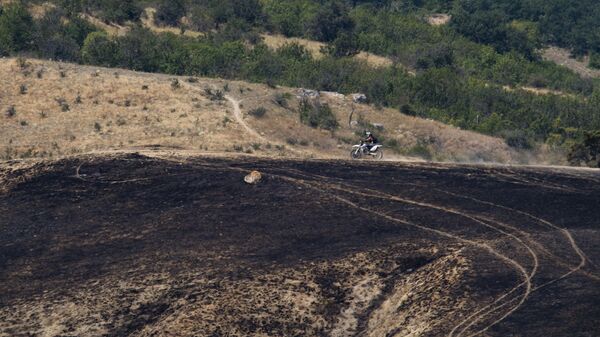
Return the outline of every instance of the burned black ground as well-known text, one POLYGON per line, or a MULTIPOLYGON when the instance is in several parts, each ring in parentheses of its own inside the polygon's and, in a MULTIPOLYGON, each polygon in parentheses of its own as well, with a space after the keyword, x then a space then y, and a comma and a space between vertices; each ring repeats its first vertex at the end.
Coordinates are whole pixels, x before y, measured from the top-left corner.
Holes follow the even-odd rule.
POLYGON ((356 280, 373 277, 377 284, 362 311, 355 313, 357 322, 342 335, 378 335, 374 321, 390 335, 406 333, 405 327, 425 327, 421 335, 451 335, 596 336, 600 325, 600 259, 600 173, 550 168, 528 168, 330 161, 300 161, 241 158, 231 159, 199 158, 180 160, 157 159, 134 154, 128 155, 66 159, 6 173, 0 198, 0 320, 0 335, 225 335, 339 335, 335 326, 348 318, 341 313, 353 305, 352 288, 356 280), (431 316, 406 314, 406 326, 382 318, 395 295, 426 279, 435 282, 431 290, 414 291, 415 300, 399 302, 396 313, 418 312, 432 303, 440 303, 431 316), (300 300, 290 300, 275 290, 265 305, 261 299, 269 289, 279 289, 289 282, 294 289, 282 291, 316 299, 307 302, 306 314, 295 306, 300 300), (241 178, 252 169, 265 175, 260 185, 246 185, 241 178), (196 323, 184 323, 183 312, 194 312, 196 323), (444 288, 446 302, 435 302, 437 288, 444 288), (454 276, 434 274, 445 268, 457 270, 454 276), (524 277, 517 264, 531 277, 528 291, 524 277), (574 239, 574 245, 560 228, 567 229, 574 239))

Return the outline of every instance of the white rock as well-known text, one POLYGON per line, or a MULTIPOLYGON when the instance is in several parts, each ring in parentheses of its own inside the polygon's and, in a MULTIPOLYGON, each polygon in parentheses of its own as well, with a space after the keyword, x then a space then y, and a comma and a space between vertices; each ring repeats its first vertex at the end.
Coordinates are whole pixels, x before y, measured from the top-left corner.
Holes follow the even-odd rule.
POLYGON ((244 181, 248 184, 257 184, 262 180, 262 176, 260 172, 256 171, 252 171, 251 173, 246 176, 245 175, 244 181))
POLYGON ((356 94, 352 94, 351 96, 354 103, 366 103, 367 101, 367 97, 365 94, 359 93, 354 93, 356 94))

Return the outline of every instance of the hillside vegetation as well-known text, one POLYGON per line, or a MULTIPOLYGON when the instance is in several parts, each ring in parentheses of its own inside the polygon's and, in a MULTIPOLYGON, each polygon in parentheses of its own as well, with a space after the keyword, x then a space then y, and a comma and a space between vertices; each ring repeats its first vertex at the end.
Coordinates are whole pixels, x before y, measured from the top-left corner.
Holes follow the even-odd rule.
POLYGON ((596 49, 595 36, 580 27, 594 18, 598 4, 569 6, 566 20, 549 20, 565 12, 566 1, 441 1, 398 2, 392 1, 315 1, 236 0, 191 2, 183 0, 141 1, 101 1, 62 0, 49 2, 37 1, 4 2, 0 22, 0 54, 11 55, 23 54, 86 64, 176 75, 213 77, 345 93, 364 92, 372 104, 393 108, 401 113, 433 119, 462 128, 505 138, 508 144, 524 149, 536 148, 542 144, 566 151, 584 139, 586 133, 600 129, 600 86, 595 80, 582 77, 566 68, 542 60, 537 50, 546 42, 570 48, 574 54, 591 53, 593 65, 596 49), (320 41, 319 55, 306 48, 307 43, 272 43, 272 35, 320 41), (446 11, 452 18, 448 24, 432 25, 428 23, 429 14, 446 11), (352 56, 369 52, 387 61, 377 64, 352 56), (116 25, 131 27, 119 35, 109 34, 103 30, 116 25), (146 9, 150 6, 156 9, 151 18, 146 9), (149 20, 161 30, 147 28, 149 20))
POLYGON ((205 78, 169 76, 71 64, 18 59, 0 59, 0 110, 0 159, 31 158, 54 158, 83 153, 122 150, 149 150, 225 153, 245 153, 273 157, 283 156, 329 158, 349 158, 349 147, 358 141, 365 129, 373 129, 386 146, 386 158, 397 159, 408 157, 431 160, 480 161, 519 163, 536 162, 548 157, 546 152, 519 151, 507 145, 503 140, 460 129, 437 122, 404 115, 393 109, 353 103, 351 97, 324 92, 319 97, 308 100, 299 99, 299 90, 285 87, 271 88, 265 85, 205 78))

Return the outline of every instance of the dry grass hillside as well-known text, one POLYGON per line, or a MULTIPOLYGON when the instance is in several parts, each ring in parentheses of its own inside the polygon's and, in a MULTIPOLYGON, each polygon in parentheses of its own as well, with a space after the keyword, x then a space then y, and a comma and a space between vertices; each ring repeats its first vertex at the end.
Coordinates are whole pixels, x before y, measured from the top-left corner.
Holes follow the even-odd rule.
POLYGON ((526 162, 528 157, 510 148, 500 139, 462 130, 433 121, 406 116, 393 109, 380 109, 364 104, 354 104, 351 98, 336 93, 321 93, 319 102, 329 104, 341 127, 334 132, 309 127, 300 122, 298 89, 286 88, 270 88, 265 85, 214 79, 179 77, 35 60, 9 59, 0 59, 0 155, 2 159, 38 157, 52 158, 87 152, 156 147, 205 152, 240 152, 269 156, 281 156, 335 158, 346 158, 351 144, 358 140, 360 131, 377 125, 376 133, 387 142, 386 158, 390 159, 419 155, 436 160, 469 161, 488 161, 508 163, 526 162), (259 118, 251 113, 264 107, 265 115, 259 118))
POLYGON ((548 47, 542 51, 542 55, 544 59, 565 67, 577 73, 582 77, 595 78, 600 78, 600 70, 593 69, 589 67, 589 57, 585 57, 581 60, 576 59, 571 56, 571 52, 567 49, 556 47, 548 47))

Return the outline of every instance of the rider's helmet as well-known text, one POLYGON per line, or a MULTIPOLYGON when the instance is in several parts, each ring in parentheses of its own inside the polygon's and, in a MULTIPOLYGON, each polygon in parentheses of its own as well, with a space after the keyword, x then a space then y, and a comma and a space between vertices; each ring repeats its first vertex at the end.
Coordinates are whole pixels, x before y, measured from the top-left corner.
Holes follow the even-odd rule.
POLYGON ((365 135, 367 136, 371 136, 371 132, 369 131, 365 131, 365 135))

